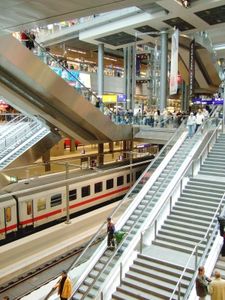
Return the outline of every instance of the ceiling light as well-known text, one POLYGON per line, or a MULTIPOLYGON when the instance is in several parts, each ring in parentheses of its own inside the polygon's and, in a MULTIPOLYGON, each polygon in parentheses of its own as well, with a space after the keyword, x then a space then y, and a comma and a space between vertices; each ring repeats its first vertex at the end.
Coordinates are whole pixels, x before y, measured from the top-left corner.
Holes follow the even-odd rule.
POLYGON ((85 51, 77 50, 69 48, 68 47, 68 51, 69 51, 81 54, 86 54, 86 52, 85 51))
POLYGON ((108 57, 104 57, 104 59, 112 61, 115 61, 116 63, 117 59, 112 58, 108 57))
POLYGON ((175 0, 176 2, 186 8, 189 8, 191 4, 191 0, 175 0))
POLYGON ((214 50, 224 50, 225 48, 225 44, 216 44, 218 45, 214 45, 213 49, 214 47, 214 50))

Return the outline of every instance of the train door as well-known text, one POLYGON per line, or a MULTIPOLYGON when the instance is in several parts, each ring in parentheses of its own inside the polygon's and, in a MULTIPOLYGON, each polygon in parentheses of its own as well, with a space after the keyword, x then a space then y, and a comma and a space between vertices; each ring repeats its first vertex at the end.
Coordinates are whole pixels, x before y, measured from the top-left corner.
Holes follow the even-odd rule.
POLYGON ((5 239, 6 232, 5 219, 5 215, 4 208, 1 208, 0 211, 0 240, 3 239, 5 239))
POLYGON ((16 206, 14 205, 4 207, 4 211, 5 229, 5 234, 7 235, 17 230, 17 226, 16 211, 16 206))
POLYGON ((34 219, 33 204, 33 200, 31 199, 25 199, 27 200, 20 201, 20 207, 19 211, 20 217, 20 224, 23 228, 26 227, 30 226, 33 227, 34 223, 34 219))

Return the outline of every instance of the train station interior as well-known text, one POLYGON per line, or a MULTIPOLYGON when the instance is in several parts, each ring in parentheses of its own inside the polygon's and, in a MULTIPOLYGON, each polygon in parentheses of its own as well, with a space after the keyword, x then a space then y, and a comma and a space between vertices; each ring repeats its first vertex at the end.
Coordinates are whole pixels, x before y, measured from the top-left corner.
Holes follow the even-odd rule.
POLYGON ((193 300, 202 299, 225 300, 225 187, 225 0, 219 0, 53 0, 0 0, 0 230, 0 299, 7 300, 143 300, 193 300), (224 296, 216 296, 219 290, 224 296))

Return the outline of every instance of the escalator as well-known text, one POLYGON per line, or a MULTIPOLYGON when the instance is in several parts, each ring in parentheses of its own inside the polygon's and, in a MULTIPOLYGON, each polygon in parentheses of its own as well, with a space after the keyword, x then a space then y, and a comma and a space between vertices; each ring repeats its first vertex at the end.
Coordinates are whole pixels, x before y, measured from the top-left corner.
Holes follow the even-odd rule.
POLYGON ((9 35, 0 36, 0 94, 14 107, 18 110, 27 114, 37 115, 43 118, 49 123, 68 135, 79 140, 82 143, 100 143, 121 140, 129 140, 132 136, 132 126, 128 125, 116 125, 106 116, 56 74, 36 56, 13 37, 9 35))

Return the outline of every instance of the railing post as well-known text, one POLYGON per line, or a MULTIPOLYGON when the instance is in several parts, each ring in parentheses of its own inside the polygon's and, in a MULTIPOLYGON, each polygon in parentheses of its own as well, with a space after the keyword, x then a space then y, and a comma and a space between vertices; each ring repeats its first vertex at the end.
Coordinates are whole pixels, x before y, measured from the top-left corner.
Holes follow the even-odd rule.
POLYGON ((180 185, 180 196, 182 192, 182 186, 183 180, 181 178, 180 185))
POLYGON ((198 246, 196 247, 195 258, 195 269, 197 269, 198 257, 198 246))
POLYGON ((101 300, 103 300, 103 293, 102 291, 100 295, 102 296, 100 296, 101 300))
POLYGON ((142 254, 143 248, 143 234, 141 231, 140 245, 140 254, 142 254))
POLYGON ((122 284, 122 270, 123 272, 122 267, 122 263, 120 263, 120 284, 122 284))
POLYGON ((155 224, 154 229, 155 238, 156 238, 157 232, 157 220, 155 220, 155 224))
POLYGON ((192 163, 192 177, 194 177, 194 160, 192 163))
POLYGON ((178 300, 182 299, 180 298, 181 294, 181 281, 178 286, 178 300))
POLYGON ((172 210, 172 196, 170 196, 170 212, 169 210, 170 214, 172 210))

